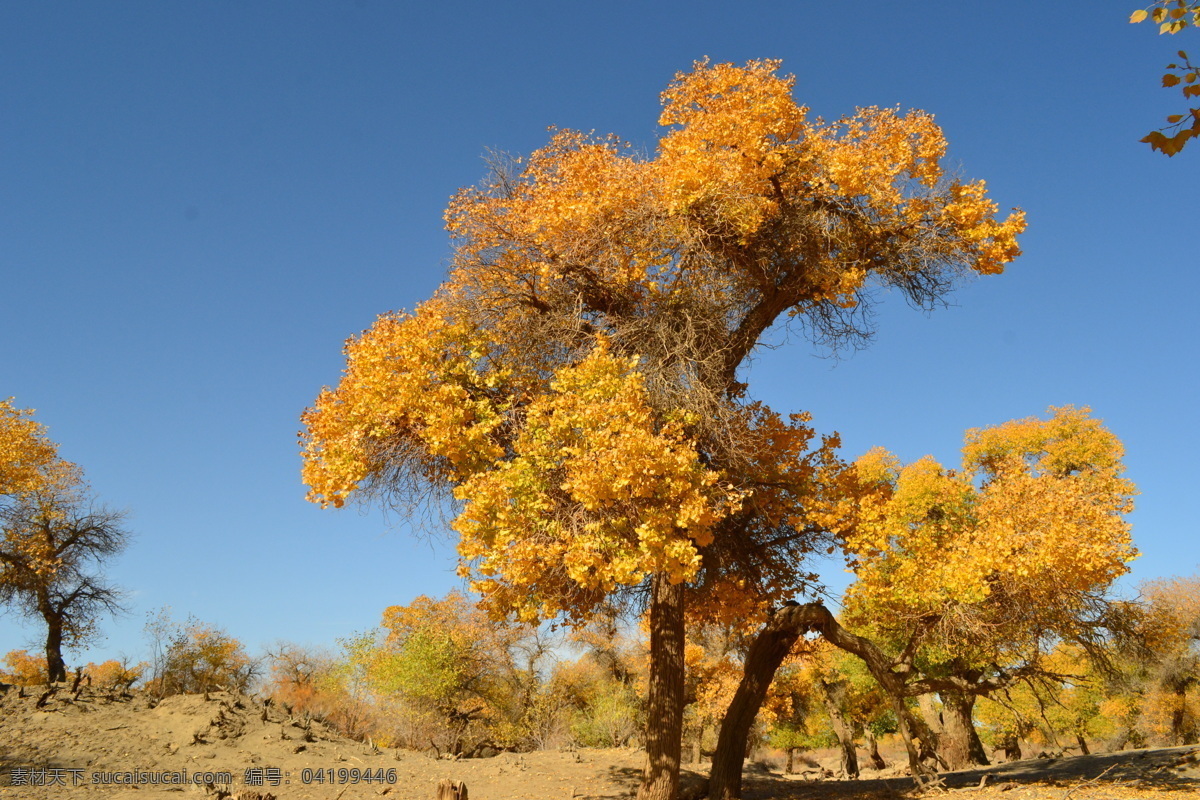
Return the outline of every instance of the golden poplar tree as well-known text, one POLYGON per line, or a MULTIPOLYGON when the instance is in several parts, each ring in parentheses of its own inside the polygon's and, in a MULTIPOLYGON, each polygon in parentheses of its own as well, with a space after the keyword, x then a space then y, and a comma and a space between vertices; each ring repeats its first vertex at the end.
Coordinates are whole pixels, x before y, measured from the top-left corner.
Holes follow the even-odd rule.
POLYGON ((345 376, 303 415, 304 478, 316 503, 340 505, 353 495, 397 503, 431 487, 449 491, 456 502, 461 568, 494 611, 531 619, 557 615, 582 620, 614 594, 640 594, 649 606, 651 642, 649 761, 642 797, 671 798, 677 790, 684 687, 684 620, 689 601, 701 618, 762 620, 768 601, 798 594, 808 583, 804 559, 841 512, 831 490, 840 471, 832 437, 818 442, 804 415, 787 419, 747 397, 743 368, 769 327, 792 320, 818 342, 835 345, 869 336, 867 310, 878 287, 896 287, 918 305, 934 305, 963 274, 996 274, 1020 252, 1015 239, 1025 226, 1020 211, 1000 220, 982 182, 960 182, 942 170, 945 141, 930 114, 867 107, 834 122, 811 117, 792 97, 794 79, 778 75, 778 61, 757 61, 741 66, 703 62, 676 77, 662 96, 664 133, 653 156, 643 156, 615 138, 555 130, 546 148, 498 167, 486 182, 456 194, 445 215, 457 247, 449 277, 433 298, 409 313, 384 314, 368 332, 347 342, 345 376))

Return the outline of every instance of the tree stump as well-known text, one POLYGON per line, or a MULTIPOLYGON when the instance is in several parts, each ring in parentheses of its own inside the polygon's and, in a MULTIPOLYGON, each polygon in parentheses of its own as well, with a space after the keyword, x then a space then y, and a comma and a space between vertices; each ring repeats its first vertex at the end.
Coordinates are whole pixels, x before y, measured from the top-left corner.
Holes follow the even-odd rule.
POLYGON ((437 789, 436 800, 468 800, 468 792, 465 783, 458 781, 452 781, 448 779, 443 779, 438 784, 437 789))

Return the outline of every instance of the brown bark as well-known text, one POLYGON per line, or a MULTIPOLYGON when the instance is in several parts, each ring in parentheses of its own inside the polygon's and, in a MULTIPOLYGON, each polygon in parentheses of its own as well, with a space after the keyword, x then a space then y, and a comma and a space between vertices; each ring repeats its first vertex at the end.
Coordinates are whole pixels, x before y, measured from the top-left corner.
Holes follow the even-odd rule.
POLYGON ((885 769, 887 765, 880 753, 878 747, 878 742, 873 731, 868 726, 864 732, 869 758, 871 759, 872 765, 876 770, 881 770, 885 769))
POLYGON ((742 771, 749 731, 762 704, 775 673, 797 640, 806 629, 806 625, 800 623, 801 615, 786 616, 783 612, 794 612, 807 606, 789 607, 774 615, 752 643, 745 660, 743 676, 722 722, 710 772, 709 797, 713 800, 733 800, 740 798, 742 771))
POLYGON ((678 792, 681 755, 685 682, 684 667, 684 584, 672 584, 666 576, 660 574, 652 577, 650 612, 650 673, 646 746, 647 762, 643 782, 638 793, 638 800, 675 800, 678 792))
MULTIPOLYGON (((795 642, 803 633, 810 630, 820 632, 830 643, 859 657, 890 698, 900 726, 901 737, 905 744, 912 774, 919 777, 929 775, 931 770, 924 766, 914 739, 919 739, 936 759, 937 736, 904 705, 903 697, 911 693, 906 685, 907 673, 895 670, 893 661, 871 641, 844 629, 821 603, 802 605, 789 605, 774 613, 752 644, 746 659, 743 677, 721 727, 711 773, 709 793, 710 800, 732 800, 740 796, 742 765, 748 733, 776 670, 795 642)), ((940 687, 925 688, 926 680, 921 687, 927 691, 940 687)))
POLYGON ((941 714, 934 705, 934 697, 932 693, 921 694, 918 698, 918 707, 924 720, 929 728, 935 733, 940 734, 943 729, 943 720, 941 714))
POLYGON ((48 628, 46 642, 46 653, 48 677, 49 682, 64 682, 68 679, 65 663, 62 655, 63 637, 63 622, 62 615, 55 612, 48 598, 39 599, 39 606, 48 628))
POLYGON ((1019 738, 1016 734, 1006 734, 999 744, 1004 751, 1006 760, 1010 762, 1021 760, 1022 756, 1020 745, 1019 738))
POLYGON ((1171 741, 1173 745, 1178 746, 1196 744, 1196 732, 1195 727, 1189 724, 1186 695, 1188 689, 1195 681, 1189 677, 1176 677, 1166 682, 1167 688, 1175 695, 1171 718, 1171 741))
POLYGON ((1081 733, 1077 732, 1076 735, 1077 745, 1078 743, 1082 755, 1090 755, 1090 750, 1084 737, 1081 733))
POLYGON ((859 771, 853 728, 842 709, 845 703, 846 686, 839 682, 830 683, 820 679, 818 683, 822 691, 822 698, 831 720, 833 731, 840 745, 841 772, 845 778, 858 779, 859 771))
POLYGON ((963 769, 971 765, 980 765, 985 766, 989 764, 984 749, 973 724, 973 709, 976 697, 972 694, 948 692, 941 693, 943 704, 943 735, 940 741, 940 752, 951 770, 963 769))
POLYGON ((468 800, 468 791, 465 783, 458 781, 452 781, 448 779, 444 779, 439 782, 436 791, 436 800, 468 800))

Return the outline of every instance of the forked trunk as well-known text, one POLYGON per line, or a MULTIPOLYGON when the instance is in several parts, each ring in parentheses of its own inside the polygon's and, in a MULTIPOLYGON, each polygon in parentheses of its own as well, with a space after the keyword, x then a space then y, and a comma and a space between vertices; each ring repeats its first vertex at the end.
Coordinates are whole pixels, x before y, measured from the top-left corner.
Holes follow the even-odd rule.
POLYGON ((943 734, 941 738, 940 753, 951 770, 963 769, 972 765, 989 765, 988 760, 973 723, 973 708, 976 699, 974 695, 963 693, 943 692, 943 734))
POLYGON ((638 793, 638 800, 675 800, 678 792, 681 755, 685 683, 684 676, 684 584, 672 584, 665 575, 658 574, 652 577, 650 612, 650 673, 646 746, 648 759, 643 781, 638 793))
POLYGON ((922 764, 920 754, 913 741, 914 737, 936 745, 936 736, 908 710, 903 701, 904 687, 903 678, 892 671, 890 659, 873 643, 841 627, 831 613, 820 602, 803 605, 791 604, 774 613, 752 644, 745 660, 744 674, 722 723, 710 773, 709 800, 733 800, 740 797, 743 760, 749 731, 776 671, 799 637, 809 630, 819 631, 830 643, 860 657, 891 699, 894 711, 900 721, 901 735, 908 751, 910 767, 915 776, 925 776, 932 772, 922 764))

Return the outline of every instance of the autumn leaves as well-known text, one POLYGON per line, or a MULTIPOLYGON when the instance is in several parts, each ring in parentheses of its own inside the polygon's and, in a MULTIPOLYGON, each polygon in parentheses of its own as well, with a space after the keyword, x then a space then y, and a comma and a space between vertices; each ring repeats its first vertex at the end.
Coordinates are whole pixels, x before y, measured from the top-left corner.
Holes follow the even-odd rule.
MULTIPOLYGON (((740 66, 700 63, 664 91, 661 123, 668 127, 655 158, 642 158, 613 138, 555 131, 547 147, 453 197, 445 218, 458 247, 450 278, 433 298, 411 314, 386 315, 347 347, 347 376, 304 415, 304 475, 314 501, 336 505, 374 488, 396 488, 397 475, 451 488, 461 512, 455 522, 465 569, 497 609, 529 617, 582 613, 620 585, 635 585, 654 572, 693 582, 719 528, 814 527, 813 515, 836 516, 812 488, 817 469, 834 470, 829 443, 807 455, 771 432, 788 428, 774 414, 739 399, 735 372, 767 327, 782 314, 814 319, 856 305, 876 282, 913 289, 967 269, 992 274, 1017 255, 1021 213, 999 221, 981 183, 959 184, 942 174, 945 142, 929 114, 867 108, 834 123, 814 120, 792 99, 793 78, 777 75, 778 62, 762 61, 740 66)), ((781 597, 799 582, 765 577, 781 597)), ((807 445, 813 433, 803 422, 795 429, 807 445)))

